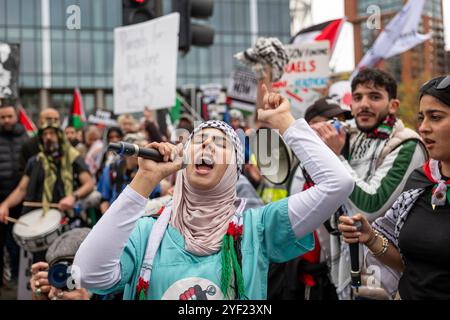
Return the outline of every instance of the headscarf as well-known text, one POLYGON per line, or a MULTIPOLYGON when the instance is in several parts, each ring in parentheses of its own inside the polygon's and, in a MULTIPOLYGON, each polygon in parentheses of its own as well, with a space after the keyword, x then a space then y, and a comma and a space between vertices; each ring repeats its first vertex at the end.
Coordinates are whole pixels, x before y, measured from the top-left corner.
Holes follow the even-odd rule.
POLYGON ((198 256, 205 256, 218 252, 221 248, 223 238, 227 231, 228 225, 232 218, 236 210, 235 204, 236 200, 236 183, 242 168, 244 158, 242 144, 235 131, 227 124, 221 121, 214 120, 203 123, 193 131, 187 144, 186 150, 188 150, 193 135, 206 128, 213 128, 223 131, 233 146, 232 159, 219 183, 215 187, 210 190, 199 190, 190 185, 186 175, 186 169, 179 171, 177 175, 173 200, 173 211, 171 219, 172 226, 178 230, 184 237, 186 250, 198 256))

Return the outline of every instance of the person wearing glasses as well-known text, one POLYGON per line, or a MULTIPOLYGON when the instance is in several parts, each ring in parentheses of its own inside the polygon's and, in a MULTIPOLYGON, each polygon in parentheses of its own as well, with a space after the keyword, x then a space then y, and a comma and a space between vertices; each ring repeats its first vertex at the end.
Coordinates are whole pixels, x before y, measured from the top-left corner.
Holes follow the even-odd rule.
POLYGON ((450 299, 450 217, 450 76, 434 78, 422 86, 420 90, 419 132, 430 155, 430 160, 410 175, 403 191, 391 208, 383 217, 379 218, 371 225, 363 215, 356 215, 351 218, 344 216, 340 217, 339 229, 347 243, 363 243, 370 255, 384 265, 397 272, 400 277, 398 284, 398 298, 411 300, 434 299, 450 299), (360 231, 356 231, 354 221, 361 221, 362 225, 360 231))
POLYGON ((188 159, 186 168, 181 170, 183 151, 181 143, 176 147, 167 143, 151 143, 148 147, 157 148, 164 157, 165 162, 159 163, 139 158, 139 169, 132 181, 119 196, 81 245, 75 257, 74 265, 80 270, 80 285, 98 294, 105 294, 124 290, 124 299, 212 300, 217 299, 267 299, 267 278, 269 263, 287 261, 314 248, 313 230, 330 217, 352 192, 353 181, 338 158, 324 144, 303 119, 295 121, 290 112, 290 102, 275 93, 269 93, 265 86, 264 109, 258 110, 258 117, 267 127, 278 129, 292 149, 301 160, 316 183, 314 187, 263 207, 244 210, 247 201, 236 196, 236 186, 244 161, 242 142, 232 127, 222 121, 208 121, 195 128, 184 149, 188 159), (141 218, 149 194, 159 181, 177 171, 173 202, 164 208, 156 219, 152 217, 141 218))

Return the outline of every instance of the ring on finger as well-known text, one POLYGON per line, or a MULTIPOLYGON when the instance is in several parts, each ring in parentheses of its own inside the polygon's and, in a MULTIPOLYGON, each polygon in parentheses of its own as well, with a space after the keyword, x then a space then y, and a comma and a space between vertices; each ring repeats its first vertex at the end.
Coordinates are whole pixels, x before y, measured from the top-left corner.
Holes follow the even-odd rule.
POLYGON ((37 288, 37 290, 36 288, 34 292, 36 296, 40 296, 41 294, 41 288, 37 288))
POLYGON ((61 291, 57 293, 57 297, 60 299, 62 299, 64 295, 64 293, 65 292, 61 291))

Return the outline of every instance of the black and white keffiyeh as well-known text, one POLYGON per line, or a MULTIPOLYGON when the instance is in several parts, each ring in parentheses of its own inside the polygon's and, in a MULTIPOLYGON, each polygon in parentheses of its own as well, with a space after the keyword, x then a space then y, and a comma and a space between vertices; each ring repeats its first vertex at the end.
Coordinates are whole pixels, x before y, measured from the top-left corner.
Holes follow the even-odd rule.
POLYGON ((264 68, 268 63, 272 68, 272 81, 275 82, 280 80, 283 74, 285 65, 289 62, 289 57, 283 45, 279 39, 275 38, 258 38, 254 46, 242 52, 236 54, 235 58, 239 60, 243 64, 251 66, 259 79, 264 78, 264 68))
POLYGON ((231 126, 224 122, 219 120, 211 120, 204 122, 195 128, 188 139, 191 140, 194 135, 200 131, 207 128, 214 128, 219 130, 225 133, 230 140, 234 147, 236 155, 238 174, 242 173, 244 162, 244 156, 243 147, 242 143, 234 129, 231 126))

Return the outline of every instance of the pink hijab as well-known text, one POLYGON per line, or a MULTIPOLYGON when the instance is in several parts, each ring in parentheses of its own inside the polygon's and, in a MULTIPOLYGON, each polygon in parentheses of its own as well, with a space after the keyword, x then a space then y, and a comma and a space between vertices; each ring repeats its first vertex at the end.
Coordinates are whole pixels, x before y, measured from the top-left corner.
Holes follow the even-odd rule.
POLYGON ((219 251, 222 245, 222 240, 227 231, 228 225, 236 211, 236 183, 238 178, 239 166, 243 160, 242 149, 242 145, 234 130, 224 122, 210 121, 203 124, 194 130, 194 134, 204 128, 216 128, 224 132, 231 141, 235 149, 232 153, 232 159, 219 183, 215 187, 210 190, 198 190, 191 186, 186 176, 186 169, 179 171, 176 179, 172 210, 171 223, 184 237, 186 250, 191 253, 200 256, 204 256, 213 254, 219 251))

